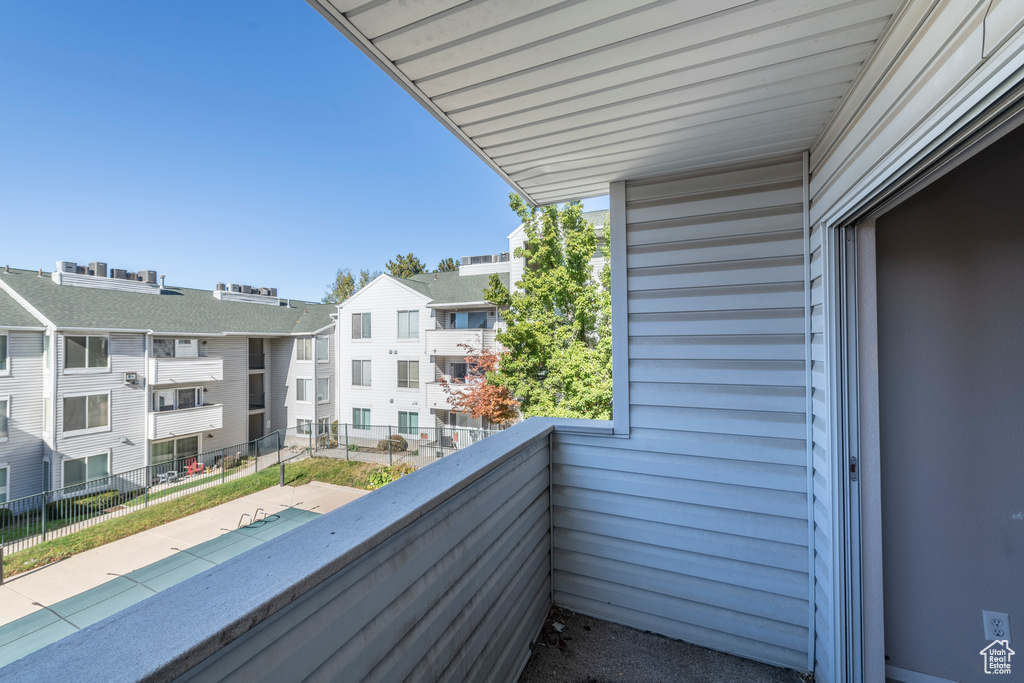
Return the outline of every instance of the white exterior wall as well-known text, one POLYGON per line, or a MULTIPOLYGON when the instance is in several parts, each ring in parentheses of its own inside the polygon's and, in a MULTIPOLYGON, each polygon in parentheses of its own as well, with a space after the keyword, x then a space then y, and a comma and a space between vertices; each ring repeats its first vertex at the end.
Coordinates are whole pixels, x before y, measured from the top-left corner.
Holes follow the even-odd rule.
POLYGON ((233 337, 209 338, 202 347, 208 357, 219 357, 223 359, 223 381, 217 382, 209 381, 201 384, 204 388, 204 405, 223 405, 223 427, 219 430, 204 430, 200 442, 200 452, 206 452, 239 444, 248 440, 248 337, 233 337))
POLYGON ((802 163, 797 159, 703 174, 626 183, 626 230, 628 293, 628 377, 616 377, 616 387, 628 381, 630 437, 620 439, 556 433, 553 450, 555 602, 568 608, 709 647, 799 670, 809 670, 810 602, 807 448, 807 387, 802 163))
POLYGON ((429 298, 387 278, 381 278, 365 288, 339 307, 340 315, 338 322, 340 355, 337 374, 340 384, 339 420, 343 423, 351 423, 353 407, 370 408, 372 425, 398 425, 398 411, 419 413, 419 426, 432 426, 426 399, 425 383, 431 379, 433 370, 424 345, 424 331, 435 327, 435 319, 427 306, 429 298), (415 339, 397 339, 397 313, 401 310, 419 310, 419 336, 415 339), (419 360, 420 384, 418 389, 398 388, 398 360, 419 360), (351 339, 351 314, 372 313, 371 339, 351 339), (371 360, 372 386, 352 386, 352 360, 371 360))
POLYGON ((150 391, 145 377, 146 335, 141 333, 109 333, 109 368, 97 371, 69 372, 64 368, 65 352, 64 344, 65 333, 55 334, 54 360, 58 375, 55 408, 56 440, 54 462, 54 486, 63 487, 63 460, 110 452, 109 468, 111 473, 118 473, 148 465, 147 417, 150 391), (63 396, 73 394, 95 394, 109 391, 109 429, 101 432, 65 436, 63 432, 63 396), (141 379, 136 385, 124 386, 123 375, 127 372, 136 372, 141 379), (121 443, 122 438, 127 439, 127 443, 121 443))
POLYGON ((8 438, 0 443, 0 467, 8 467, 8 500, 38 493, 41 489, 43 448, 42 436, 43 426, 43 332, 7 331, 0 329, 0 333, 8 334, 9 373, 0 374, 0 397, 9 400, 8 438))

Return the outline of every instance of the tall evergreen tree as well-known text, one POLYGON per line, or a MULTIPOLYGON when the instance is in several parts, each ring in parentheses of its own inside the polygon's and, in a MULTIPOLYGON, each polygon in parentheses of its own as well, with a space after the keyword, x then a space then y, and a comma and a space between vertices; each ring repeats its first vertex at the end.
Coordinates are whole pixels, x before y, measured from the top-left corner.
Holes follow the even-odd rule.
POLYGON ((394 260, 390 260, 386 265, 387 270, 393 277, 406 278, 426 272, 427 268, 412 252, 404 256, 398 254, 394 260))

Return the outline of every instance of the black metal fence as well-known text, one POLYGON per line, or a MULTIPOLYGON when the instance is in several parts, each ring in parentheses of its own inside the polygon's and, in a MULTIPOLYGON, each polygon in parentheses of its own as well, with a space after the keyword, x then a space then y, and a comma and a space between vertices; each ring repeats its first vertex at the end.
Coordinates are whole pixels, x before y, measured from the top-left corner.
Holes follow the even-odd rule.
POLYGON ((286 448, 299 443, 302 438, 311 438, 310 452, 318 456, 377 463, 389 466, 399 462, 404 462, 420 467, 450 454, 497 432, 490 430, 444 426, 424 428, 388 425, 360 425, 332 423, 308 426, 309 434, 300 433, 301 427, 292 434, 290 429, 285 441, 286 448))

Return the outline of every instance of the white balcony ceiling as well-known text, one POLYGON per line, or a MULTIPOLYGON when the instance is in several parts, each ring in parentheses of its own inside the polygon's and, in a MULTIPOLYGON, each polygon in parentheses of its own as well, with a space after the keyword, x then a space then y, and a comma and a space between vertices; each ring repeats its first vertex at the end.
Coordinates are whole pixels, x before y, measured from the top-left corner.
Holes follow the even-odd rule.
POLYGON ((747 2, 740 0, 563 0, 307 0, 531 202, 545 204, 606 193, 609 182, 803 151, 810 147, 853 82, 901 2, 897 0, 770 0, 747 2))

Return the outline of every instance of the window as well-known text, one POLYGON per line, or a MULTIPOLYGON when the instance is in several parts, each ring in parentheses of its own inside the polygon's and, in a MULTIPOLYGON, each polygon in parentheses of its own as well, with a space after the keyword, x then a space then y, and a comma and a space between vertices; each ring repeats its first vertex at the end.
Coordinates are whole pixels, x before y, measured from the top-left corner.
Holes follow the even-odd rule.
POLYGON ((312 378, 296 378, 297 385, 296 402, 312 402, 312 378))
POLYGON ((371 424, 371 411, 367 408, 353 408, 352 417, 352 424, 354 429, 369 429, 371 424))
POLYGON ((317 436, 324 436, 331 435, 331 422, 329 417, 323 417, 317 419, 317 436))
POLYGON ((0 335, 0 373, 4 373, 8 372, 9 368, 8 345, 9 346, 8 340, 9 338, 5 332, 0 335))
POLYGON ((42 460, 42 491, 46 491, 52 489, 51 472, 51 466, 49 460, 42 460))
POLYGON ((0 397, 0 442, 7 441, 9 436, 10 402, 9 397, 0 397))
POLYGON ((451 365, 451 371, 450 375, 452 380, 461 381, 465 381, 473 375, 476 371, 476 363, 454 362, 451 365))
POLYGON ((159 390, 153 392, 153 411, 160 412, 198 407, 203 405, 203 389, 199 387, 190 387, 190 388, 159 390))
MULTIPOLYGON (((106 453, 87 457, 64 461, 63 466, 64 479, 63 483, 64 487, 75 486, 101 479, 109 476, 109 454, 106 453)), ((97 483, 101 485, 106 484, 105 480, 97 483)))
POLYGON ((197 457, 199 450, 199 436, 193 436, 152 443, 151 448, 151 459, 150 464, 154 466, 165 465, 157 470, 157 473, 182 468, 192 463, 186 459, 197 457))
POLYGON ((312 429, 311 430, 312 420, 310 419, 306 419, 298 418, 296 421, 296 430, 297 434, 307 435, 311 433, 312 429))
POLYGON ((66 348, 65 369, 107 368, 109 359, 108 354, 108 338, 104 336, 65 336, 66 348))
POLYGON ((352 360, 352 382, 353 386, 371 386, 371 360, 352 360))
POLYGON ((325 403, 330 401, 330 377, 317 378, 317 403, 325 403))
POLYGON ((318 336, 316 339, 316 356, 317 362, 324 363, 329 362, 329 336, 318 336))
POLYGON ((411 388, 418 388, 419 384, 419 361, 398 361, 398 387, 411 388))
POLYGON ((0 503, 5 503, 8 499, 9 484, 8 486, 9 468, 7 467, 0 467, 0 503))
POLYGON ((487 312, 483 311, 477 312, 459 312, 450 314, 450 329, 487 329, 487 312))
POLYGON ((358 314, 352 314, 352 339, 371 338, 371 313, 366 313, 358 314))
POLYGON ((189 339, 153 339, 153 349, 152 354, 154 358, 194 358, 199 357, 198 344, 197 340, 189 339))
POLYGON ((296 361, 311 361, 313 356, 313 342, 312 338, 304 338, 296 340, 296 361))
POLYGON ((63 400, 63 431, 67 433, 76 431, 109 429, 109 393, 91 395, 65 396, 63 400))
POLYGON ((419 315, 418 311, 398 311, 398 338, 403 339, 414 339, 418 338, 418 319, 419 315))
POLYGON ((414 412, 407 412, 399 411, 398 416, 399 426, 398 430, 400 434, 413 435, 418 435, 418 413, 414 412))

